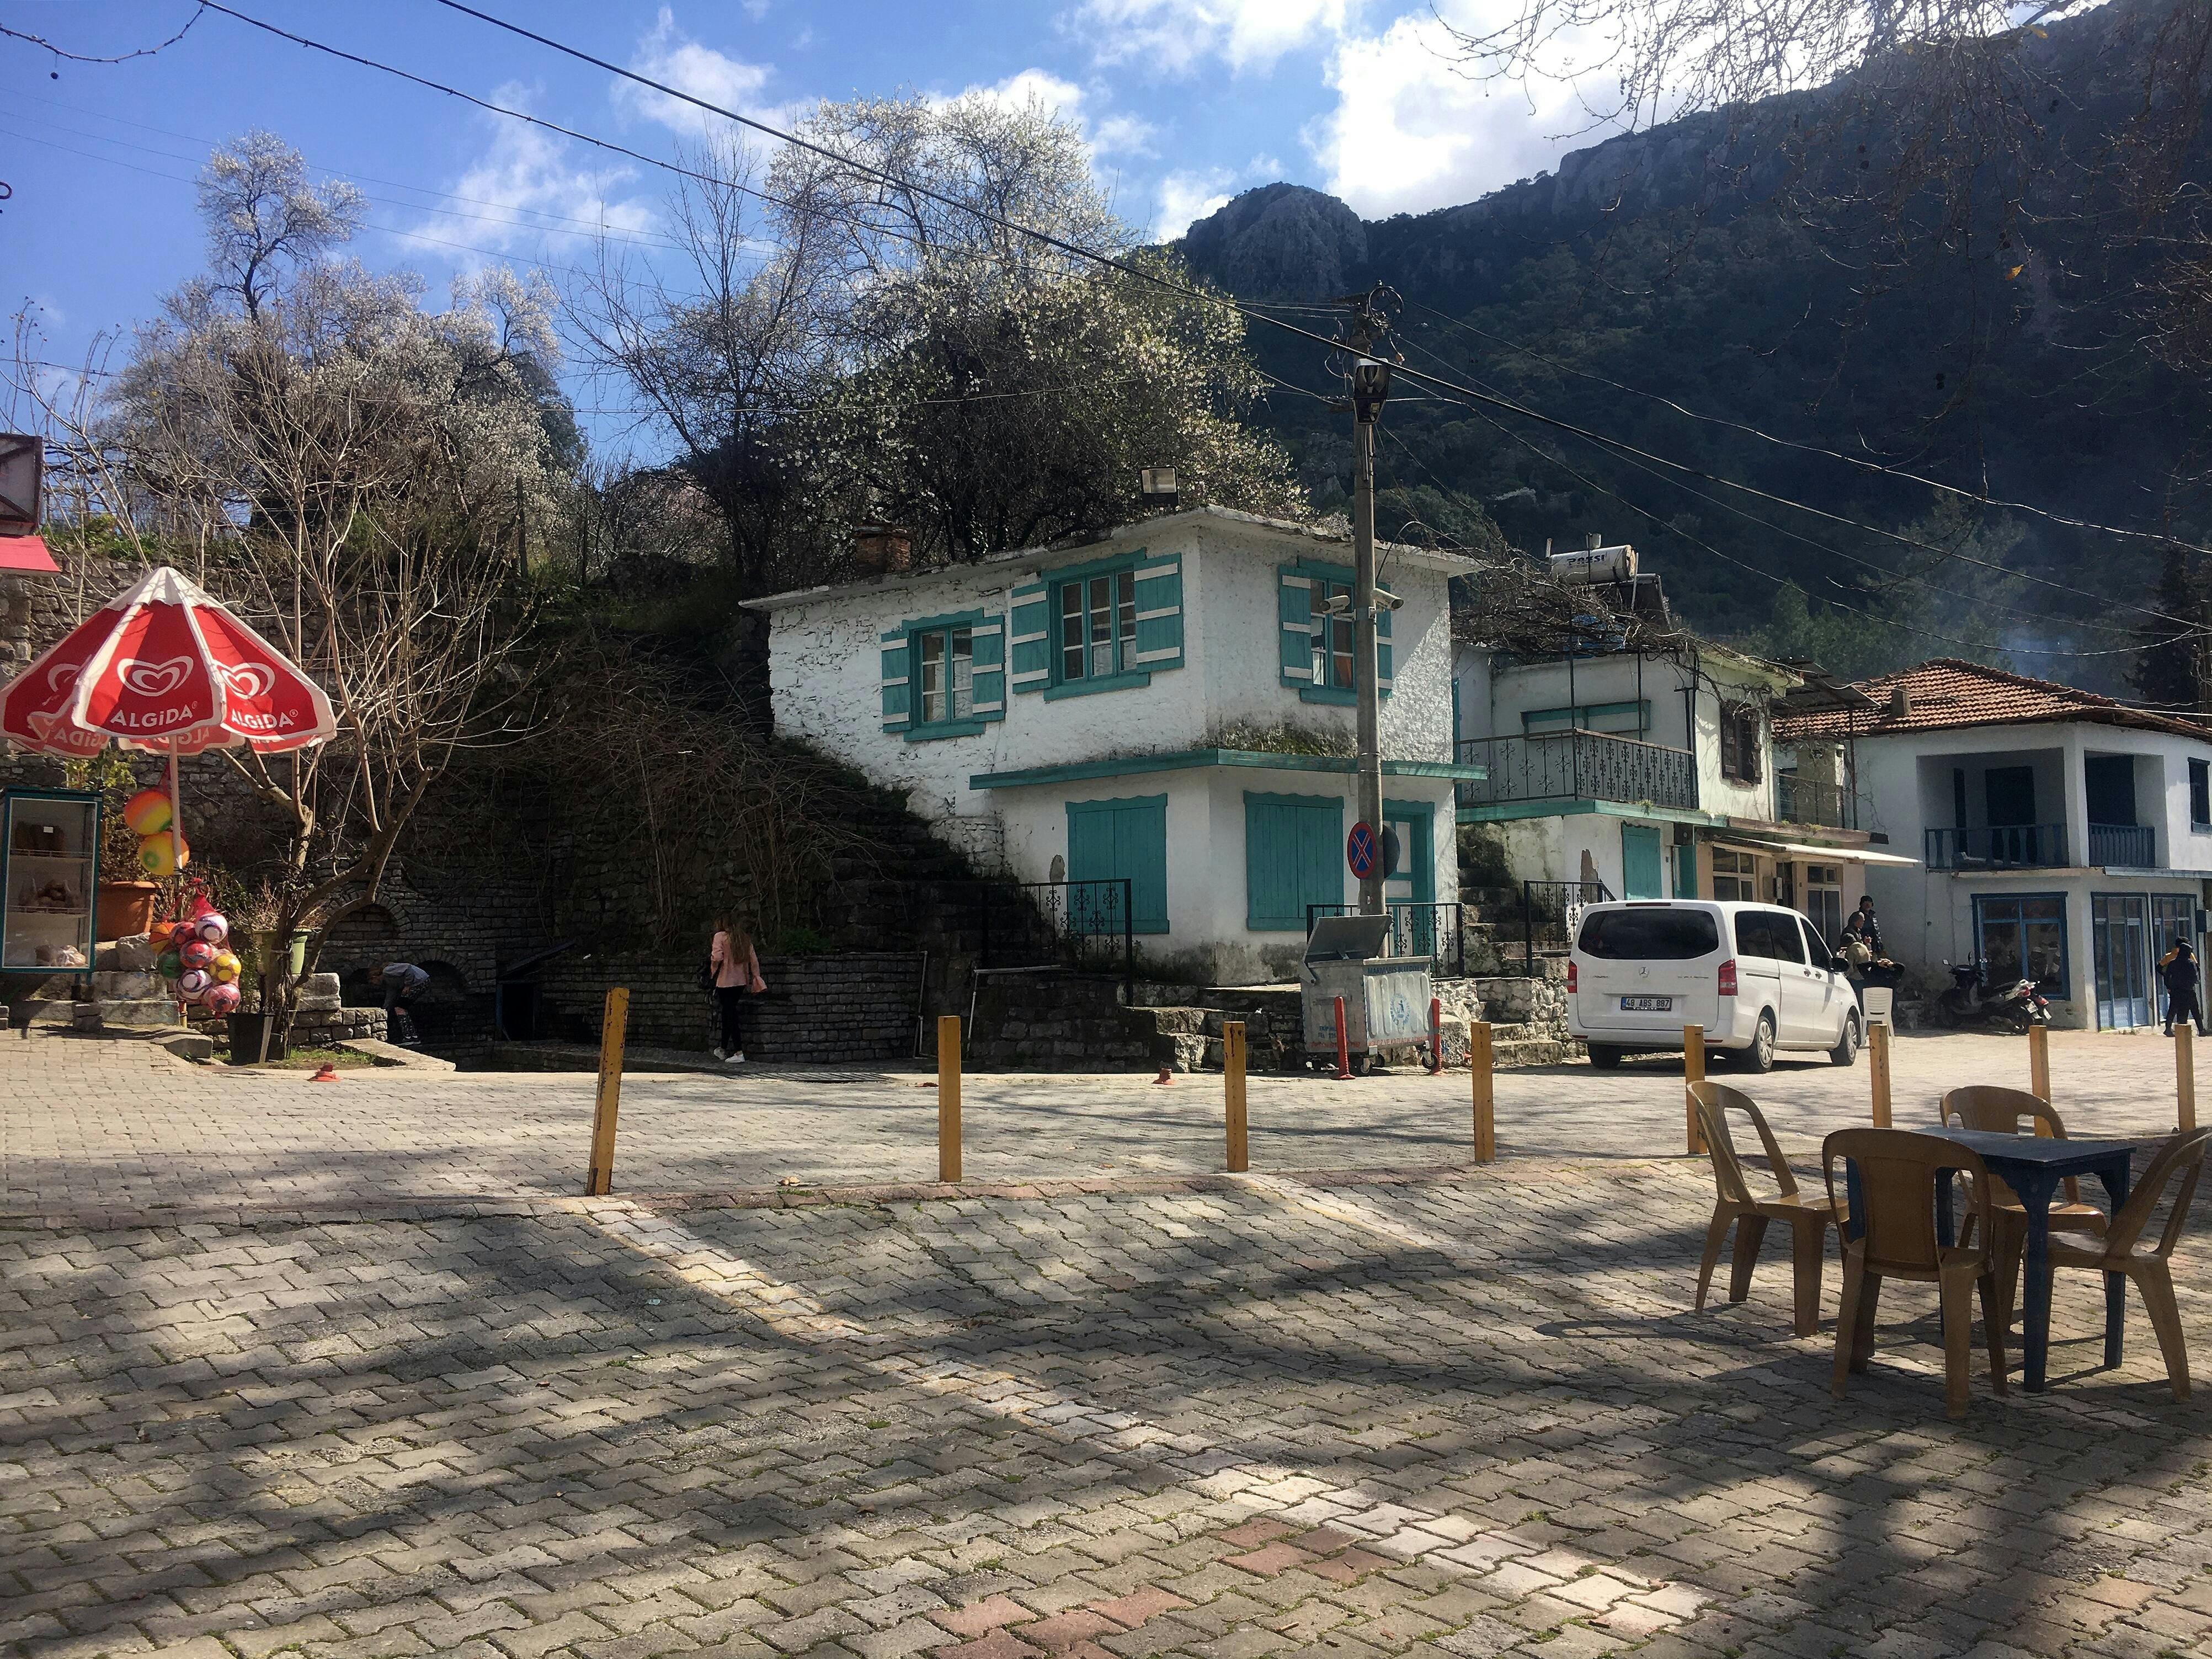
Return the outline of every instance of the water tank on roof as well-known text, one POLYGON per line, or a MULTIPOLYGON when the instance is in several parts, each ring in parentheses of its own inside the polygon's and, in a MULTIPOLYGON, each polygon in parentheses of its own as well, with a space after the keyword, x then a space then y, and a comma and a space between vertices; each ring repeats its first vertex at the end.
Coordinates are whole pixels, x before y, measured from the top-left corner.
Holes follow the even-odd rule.
POLYGON ((1632 544, 1618 545, 1550 554, 1549 572, 1555 580, 1566 585, 1620 584, 1632 581, 1637 574, 1638 556, 1632 544))

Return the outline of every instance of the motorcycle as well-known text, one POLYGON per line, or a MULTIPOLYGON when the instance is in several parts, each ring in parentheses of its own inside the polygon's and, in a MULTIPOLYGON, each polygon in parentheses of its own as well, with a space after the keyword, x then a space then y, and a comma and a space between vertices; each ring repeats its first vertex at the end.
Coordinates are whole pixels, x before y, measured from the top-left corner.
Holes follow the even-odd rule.
POLYGON ((1989 1025, 2014 1034, 2024 1034, 2034 1025, 2050 1024, 2050 1006, 2032 981, 2021 978, 1997 991, 1987 988, 1987 959, 1969 963, 1945 963, 1954 983, 1937 998, 1937 1009, 1955 1030, 1989 1025))

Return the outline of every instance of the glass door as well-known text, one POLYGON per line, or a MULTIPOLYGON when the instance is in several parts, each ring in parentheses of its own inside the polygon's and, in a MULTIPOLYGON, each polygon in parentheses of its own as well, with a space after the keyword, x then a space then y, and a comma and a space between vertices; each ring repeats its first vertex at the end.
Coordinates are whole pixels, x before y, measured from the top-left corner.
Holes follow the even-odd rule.
POLYGON ((2154 895, 2149 897, 2150 927, 2150 949, 2154 969, 2153 999, 2159 1003, 2161 1023, 2166 1018, 2164 988, 2157 978, 2156 965, 2162 965, 2168 952, 2178 944, 2187 941, 2201 959, 2202 949, 2196 934, 2197 901, 2192 895, 2154 895))
POLYGON ((85 973, 91 966, 96 847, 96 804, 93 799, 9 793, 6 799, 3 912, 0 912, 0 968, 85 973))
POLYGON ((2145 895, 2095 894, 2090 897, 2098 1029, 2131 1029, 2149 1024, 2152 1017, 2148 986, 2148 902, 2145 895))

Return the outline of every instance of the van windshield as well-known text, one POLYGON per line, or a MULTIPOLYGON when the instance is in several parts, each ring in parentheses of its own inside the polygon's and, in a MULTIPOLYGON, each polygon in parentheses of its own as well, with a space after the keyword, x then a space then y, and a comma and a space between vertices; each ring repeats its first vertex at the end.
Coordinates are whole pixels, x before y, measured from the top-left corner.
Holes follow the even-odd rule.
POLYGON ((1585 955, 1599 959, 1656 961, 1684 960, 1708 956, 1719 949, 1719 933, 1711 913, 1699 909, 1654 908, 1599 912, 1588 916, 1583 924, 1577 948, 1585 955))

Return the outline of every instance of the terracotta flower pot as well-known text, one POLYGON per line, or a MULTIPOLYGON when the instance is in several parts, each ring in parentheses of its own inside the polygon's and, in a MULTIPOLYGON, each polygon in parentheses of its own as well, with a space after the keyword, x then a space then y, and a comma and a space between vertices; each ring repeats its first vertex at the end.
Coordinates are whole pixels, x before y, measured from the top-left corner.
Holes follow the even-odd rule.
POLYGON ((153 882, 137 881, 120 883, 100 883, 97 891, 97 941, 106 942, 146 933, 152 926, 161 889, 153 882))

